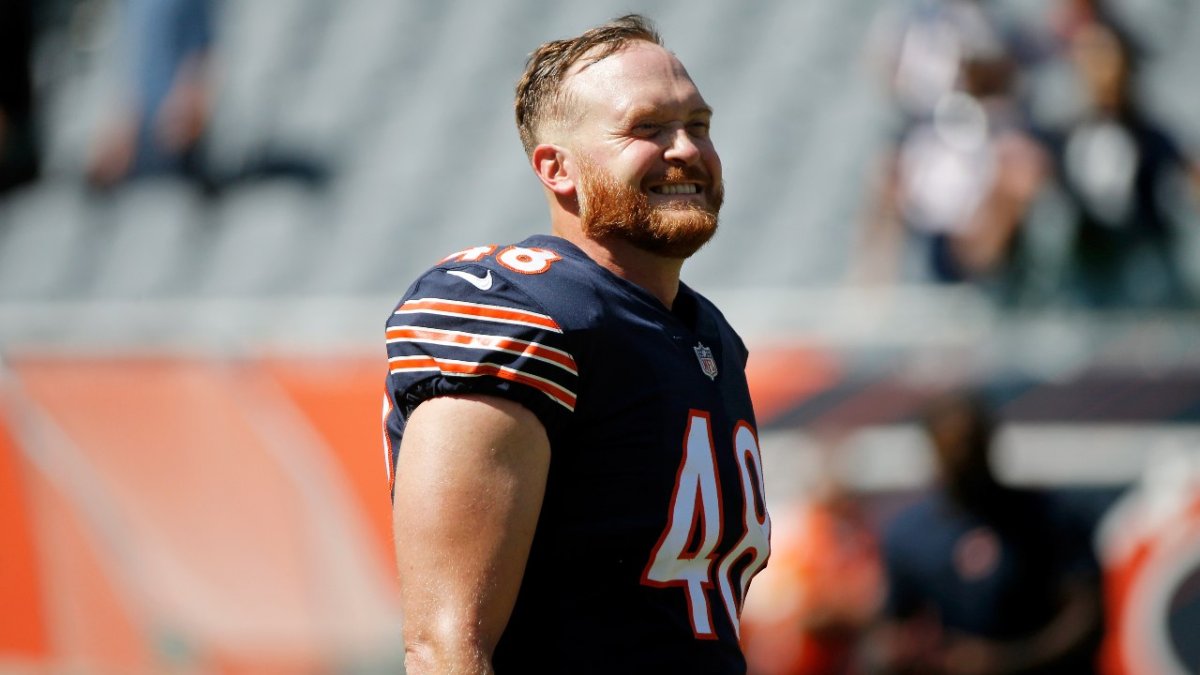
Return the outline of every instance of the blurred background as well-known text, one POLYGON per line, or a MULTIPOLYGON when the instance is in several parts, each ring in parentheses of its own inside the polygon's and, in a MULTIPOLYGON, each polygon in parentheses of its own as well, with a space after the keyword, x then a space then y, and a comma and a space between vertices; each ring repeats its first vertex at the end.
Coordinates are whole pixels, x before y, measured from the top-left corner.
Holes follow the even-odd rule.
MULTIPOLYGON (((535 46, 633 10, 651 16, 716 111, 713 134, 725 166, 727 197, 718 238, 684 267, 684 280, 716 301, 752 348, 750 367, 777 553, 750 595, 744 633, 752 673, 987 672, 980 657, 889 667, 886 630, 910 618, 897 603, 894 550, 908 540, 895 523, 950 483, 928 405, 948 392, 969 391, 989 418, 990 469, 1003 486, 1048 494, 1084 535, 1104 673, 1200 673, 1200 178, 1200 4, 1192 0, 803 0, 733 3, 710 0, 431 2, 373 0, 4 0, 0 8, 0 673, 371 673, 401 670, 379 401, 385 370, 382 330, 389 311, 418 272, 450 252, 547 230, 543 203, 515 133, 510 100, 526 56, 535 46)), ((987 527, 945 563, 946 578, 987 576, 999 563, 987 527)), ((1016 584, 999 595, 1035 592, 1016 584)))

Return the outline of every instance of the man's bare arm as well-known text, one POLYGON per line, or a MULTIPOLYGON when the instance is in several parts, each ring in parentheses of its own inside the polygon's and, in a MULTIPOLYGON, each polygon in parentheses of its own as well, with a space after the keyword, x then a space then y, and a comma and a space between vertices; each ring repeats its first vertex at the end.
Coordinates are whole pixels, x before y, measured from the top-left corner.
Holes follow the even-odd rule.
POLYGON ((542 424, 527 408, 504 399, 482 396, 435 397, 419 405, 409 418, 397 459, 393 521, 404 628, 407 672, 411 675, 430 673, 492 673, 491 654, 508 621, 519 588, 540 511, 550 459, 549 442, 542 424))

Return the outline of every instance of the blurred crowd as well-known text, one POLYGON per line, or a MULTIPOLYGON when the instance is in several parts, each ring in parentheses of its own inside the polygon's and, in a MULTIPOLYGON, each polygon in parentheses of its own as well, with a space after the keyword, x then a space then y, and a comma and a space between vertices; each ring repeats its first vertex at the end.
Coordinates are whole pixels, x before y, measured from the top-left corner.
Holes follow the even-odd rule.
MULTIPOLYGON (((794 505, 773 513, 773 556, 747 601, 743 638, 752 675, 946 675, 1057 674, 1151 675, 1200 672, 1197 564, 1200 560, 1200 474, 1191 448, 1152 457, 1142 484, 1114 490, 1097 504, 1065 489, 1009 485, 994 472, 998 406, 980 394, 958 391, 931 396, 917 420, 934 464, 934 481, 894 504, 878 493, 856 493, 833 448, 824 448, 821 476, 794 505)), ((895 112, 891 140, 879 164, 852 270, 855 283, 970 284, 1007 309, 1187 310, 1200 306, 1200 261, 1194 243, 1200 235, 1200 153, 1157 117, 1144 94, 1142 74, 1155 55, 1112 4, 1099 0, 1059 0, 1039 6, 1034 22, 1007 3, 984 0, 911 0, 886 4, 876 19, 869 54, 895 112)))
POLYGON ((1017 21, 1011 4, 978 0, 914 0, 890 5, 879 19, 872 50, 897 113, 894 140, 881 166, 855 272, 862 281, 901 279, 976 284, 1005 306, 1041 306, 1175 308, 1195 306, 1200 296, 1196 264, 1189 243, 1196 238, 1200 169, 1195 150, 1187 148, 1144 104, 1140 73, 1152 55, 1105 0, 1061 0, 1047 5, 1039 23, 1017 21))
MULTIPOLYGON (((136 176, 170 173, 199 179, 202 173, 195 153, 208 122, 211 82, 208 54, 212 39, 214 3, 209 0, 127 0, 121 4, 118 33, 120 71, 112 109, 103 113, 104 123, 94 131, 86 169, 88 182, 104 188, 136 176)), ((55 0, 40 3, 33 0, 8 0, 2 5, 0 20, 0 194, 39 177, 40 141, 34 77, 36 40, 46 27, 62 23, 90 24, 98 21, 96 5, 55 0)))
POLYGON ((920 428, 934 468, 929 484, 895 494, 858 491, 846 455, 851 445, 844 434, 822 441, 819 477, 787 507, 772 509, 772 557, 748 597, 741 626, 750 675, 1183 675, 1200 670, 1200 646, 1194 641, 1200 626, 1200 465, 1192 449, 1165 447, 1151 458, 1145 476, 1136 485, 1090 492, 1061 487, 1014 485, 997 471, 1002 406, 993 396, 966 388, 928 392, 913 422, 920 428))
POLYGON ((239 180, 275 175, 314 184, 325 180, 327 171, 321 160, 284 149, 255 152, 246 166, 217 168, 209 162, 204 146, 212 124, 214 101, 222 73, 214 58, 221 4, 214 0, 6 0, 0 8, 0 194, 39 178, 45 124, 37 107, 38 42, 51 33, 67 33, 74 42, 111 41, 113 62, 104 109, 81 116, 94 120, 80 170, 88 187, 104 192, 140 178, 169 175, 191 182, 208 194, 239 180))
MULTIPOLYGON (((861 238, 848 254, 855 282, 972 283, 1003 307, 1044 307, 1180 309, 1200 305, 1200 155, 1146 104, 1141 73, 1156 53, 1106 0, 1055 0, 1020 14, 1018 0, 907 0, 880 3, 867 44, 869 59, 894 113, 891 140, 868 186, 861 238)), ((213 167, 205 150, 223 65, 214 56, 221 43, 217 0, 8 0, 0 10, 0 192, 37 179, 41 153, 34 60, 39 29, 71 23, 75 32, 105 32, 96 25, 110 20, 116 65, 107 110, 96 112, 80 173, 93 188, 112 189, 137 178, 167 174, 193 181, 209 193, 235 181, 266 175, 322 182, 329 174, 327 161, 286 147, 246 153, 247 165, 213 167)))

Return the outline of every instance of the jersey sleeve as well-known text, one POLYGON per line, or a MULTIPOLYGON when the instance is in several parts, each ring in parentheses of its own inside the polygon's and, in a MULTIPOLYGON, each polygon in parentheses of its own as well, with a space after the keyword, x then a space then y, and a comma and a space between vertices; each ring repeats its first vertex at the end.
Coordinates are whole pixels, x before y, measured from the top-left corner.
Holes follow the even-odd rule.
POLYGON ((399 419, 393 427, 402 433, 404 422, 415 407, 428 398, 456 394, 488 394, 516 401, 531 410, 549 431, 559 426, 575 411, 578 369, 562 327, 515 284, 477 264, 431 270, 412 287, 387 322, 386 336, 389 366, 388 393, 399 419))

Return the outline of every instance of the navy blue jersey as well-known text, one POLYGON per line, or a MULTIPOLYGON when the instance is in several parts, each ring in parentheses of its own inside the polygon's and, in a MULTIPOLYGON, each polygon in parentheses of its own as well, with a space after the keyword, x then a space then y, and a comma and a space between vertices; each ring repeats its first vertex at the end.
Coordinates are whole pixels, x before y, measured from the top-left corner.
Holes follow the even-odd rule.
POLYGON ((738 643, 738 616, 749 579, 766 564, 770 524, 764 505, 760 456, 744 370, 748 351, 714 305, 682 284, 671 310, 644 289, 609 272, 569 242, 552 236, 534 236, 512 247, 476 247, 449 257, 414 282, 388 322, 387 439, 393 468, 407 417, 419 403, 433 396, 461 393, 491 394, 521 402, 539 417, 550 439, 551 462, 543 507, 514 612, 493 656, 497 673, 743 673, 746 667, 738 643))
MULTIPOLYGON (((883 614, 905 620, 932 609, 946 630, 998 641, 1024 640, 1047 627, 1060 610, 1063 590, 1071 581, 1098 585, 1100 571, 1091 548, 1091 528, 1062 501, 1043 492, 1001 487, 992 496, 990 513, 973 512, 955 503, 945 493, 933 493, 902 511, 887 526, 884 538, 884 553, 889 583, 883 614)), ((1076 649, 1053 662, 1027 672, 1063 675, 1094 673, 1094 653, 1076 649)))

